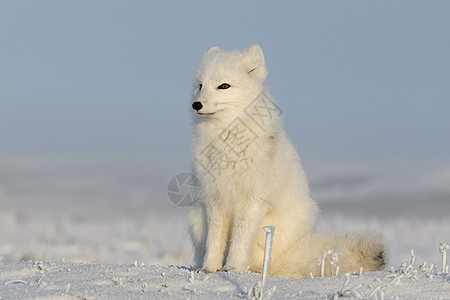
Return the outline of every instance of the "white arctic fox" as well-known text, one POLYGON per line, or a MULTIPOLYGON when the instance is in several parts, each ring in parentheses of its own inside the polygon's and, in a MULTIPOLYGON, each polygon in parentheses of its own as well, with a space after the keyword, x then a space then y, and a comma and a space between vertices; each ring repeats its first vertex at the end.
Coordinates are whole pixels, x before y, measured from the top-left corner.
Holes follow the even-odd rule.
POLYGON ((380 237, 371 235, 326 235, 313 232, 317 210, 317 205, 310 197, 307 181, 296 151, 283 130, 279 110, 265 87, 267 73, 263 52, 257 44, 241 52, 225 52, 215 46, 206 52, 196 74, 194 86, 192 107, 194 111, 194 163, 193 170, 202 191, 189 214, 190 232, 195 250, 195 267, 204 272, 228 271, 234 269, 261 272, 263 261, 265 235, 261 227, 271 225, 276 226, 270 269, 270 274, 291 278, 303 278, 312 276, 331 275, 338 265, 340 272, 359 271, 361 266, 366 271, 380 270, 385 264, 385 251, 380 237), (324 259, 324 251, 339 252, 338 261, 330 255, 324 259), (318 260, 324 262, 319 265, 318 260))

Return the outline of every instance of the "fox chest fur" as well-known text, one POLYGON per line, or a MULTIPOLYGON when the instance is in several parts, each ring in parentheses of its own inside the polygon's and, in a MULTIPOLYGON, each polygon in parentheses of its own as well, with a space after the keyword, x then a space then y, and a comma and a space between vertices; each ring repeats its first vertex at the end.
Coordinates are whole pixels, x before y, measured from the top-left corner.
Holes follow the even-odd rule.
POLYGON ((269 167, 273 169, 277 137, 258 134, 247 125, 248 119, 238 117, 225 127, 220 124, 197 124, 194 152, 194 170, 201 185, 209 187, 202 196, 202 201, 225 202, 233 202, 238 201, 268 198, 270 178, 264 170, 269 167))

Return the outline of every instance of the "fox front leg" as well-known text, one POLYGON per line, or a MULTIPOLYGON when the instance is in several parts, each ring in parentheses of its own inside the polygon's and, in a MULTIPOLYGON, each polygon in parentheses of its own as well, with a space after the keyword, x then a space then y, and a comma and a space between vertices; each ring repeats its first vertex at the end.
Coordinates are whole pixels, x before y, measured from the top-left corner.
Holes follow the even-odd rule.
POLYGON ((202 267, 201 272, 210 273, 216 272, 222 268, 225 254, 227 240, 229 228, 230 221, 223 212, 219 208, 215 207, 211 207, 207 209, 208 219, 208 229, 206 243, 206 249, 202 267))
POLYGON ((250 253, 256 236, 259 230, 261 230, 262 221, 267 211, 267 208, 263 202, 259 200, 255 200, 245 203, 239 209, 234 219, 232 238, 229 253, 223 271, 229 271, 237 268, 240 271, 246 271, 248 268, 250 253))

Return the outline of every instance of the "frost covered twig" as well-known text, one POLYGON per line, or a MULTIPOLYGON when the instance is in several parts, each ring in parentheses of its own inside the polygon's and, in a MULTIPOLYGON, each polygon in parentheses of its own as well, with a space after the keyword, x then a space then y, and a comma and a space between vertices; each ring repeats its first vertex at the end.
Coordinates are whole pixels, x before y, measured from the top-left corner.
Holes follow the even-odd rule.
POLYGON ((6 281, 5 286, 12 284, 23 284, 27 285, 28 283, 26 281, 20 280, 12 280, 7 282, 6 281))
POLYGON ((324 277, 325 275, 325 260, 328 255, 332 253, 332 251, 330 250, 326 250, 328 251, 324 251, 322 259, 320 262, 321 268, 321 277, 324 277))
POLYGON ((262 228, 266 233, 265 247, 263 267, 262 275, 261 280, 253 289, 249 290, 247 297, 249 299, 262 299, 267 298, 275 291, 276 287, 275 286, 265 294, 264 293, 265 284, 268 276, 270 262, 271 258, 272 244, 274 234, 275 226, 266 226, 262 228))
POLYGON ((433 273, 433 268, 434 270, 435 264, 433 263, 431 263, 429 267, 425 269, 426 273, 433 273))
POLYGON ((410 265, 414 265, 415 261, 414 249, 411 249, 411 256, 410 265))
POLYGON ((445 273, 446 271, 446 253, 450 248, 450 246, 449 245, 445 243, 441 243, 439 249, 442 255, 442 271, 440 272, 445 273))
POLYGON ((68 294, 71 287, 71 284, 67 284, 65 288, 64 294, 68 294))
POLYGON ((330 264, 332 275, 338 276, 339 270, 339 266, 336 266, 335 268, 335 272, 333 272, 333 268, 339 260, 339 257, 340 253, 338 252, 334 252, 336 253, 333 253, 330 260, 330 264))
POLYGON ((268 275, 270 261, 271 259, 272 244, 275 227, 273 226, 267 226, 263 227, 263 229, 266 233, 265 250, 264 255, 264 259, 262 277, 260 294, 261 296, 263 295, 266 279, 268 275))
POLYGON ((324 251, 322 259, 320 259, 316 262, 321 266, 321 275, 319 276, 324 277, 325 275, 325 271, 326 259, 328 255, 331 255, 329 262, 332 276, 335 275, 337 276, 339 271, 339 266, 336 266, 335 270, 336 270, 334 275, 333 268, 336 264, 338 262, 340 253, 338 252, 333 252, 333 250, 326 250, 328 251, 324 251))
POLYGON ((261 281, 258 281, 257 285, 253 288, 248 291, 247 294, 247 300, 254 300, 258 299, 262 300, 270 298, 273 293, 275 292, 276 288, 276 286, 274 286, 269 290, 264 292, 266 293, 262 294, 259 294, 259 292, 261 288, 261 281))
POLYGON ((339 297, 344 297, 344 293, 346 293, 349 291, 344 291, 344 288, 346 284, 350 281, 350 273, 347 273, 343 276, 345 276, 345 279, 342 286, 340 291, 337 292, 336 296, 339 297))
POLYGON ((44 274, 38 279, 37 283, 38 285, 41 284, 41 283, 43 279, 46 275, 44 274))

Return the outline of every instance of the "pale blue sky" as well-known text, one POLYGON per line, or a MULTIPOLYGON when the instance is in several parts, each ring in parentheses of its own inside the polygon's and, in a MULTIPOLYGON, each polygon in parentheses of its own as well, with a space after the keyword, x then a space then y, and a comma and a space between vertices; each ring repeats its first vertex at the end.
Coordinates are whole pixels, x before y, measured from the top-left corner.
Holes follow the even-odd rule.
POLYGON ((191 79, 203 52, 215 44, 225 49, 245 48, 258 42, 264 50, 269 71, 268 84, 284 113, 286 130, 300 152, 322 155, 401 156, 407 155, 446 156, 450 151, 450 1, 154 1, 11 1, 0 1, 0 155, 21 154, 144 154, 159 157, 166 155, 189 155, 191 79))

